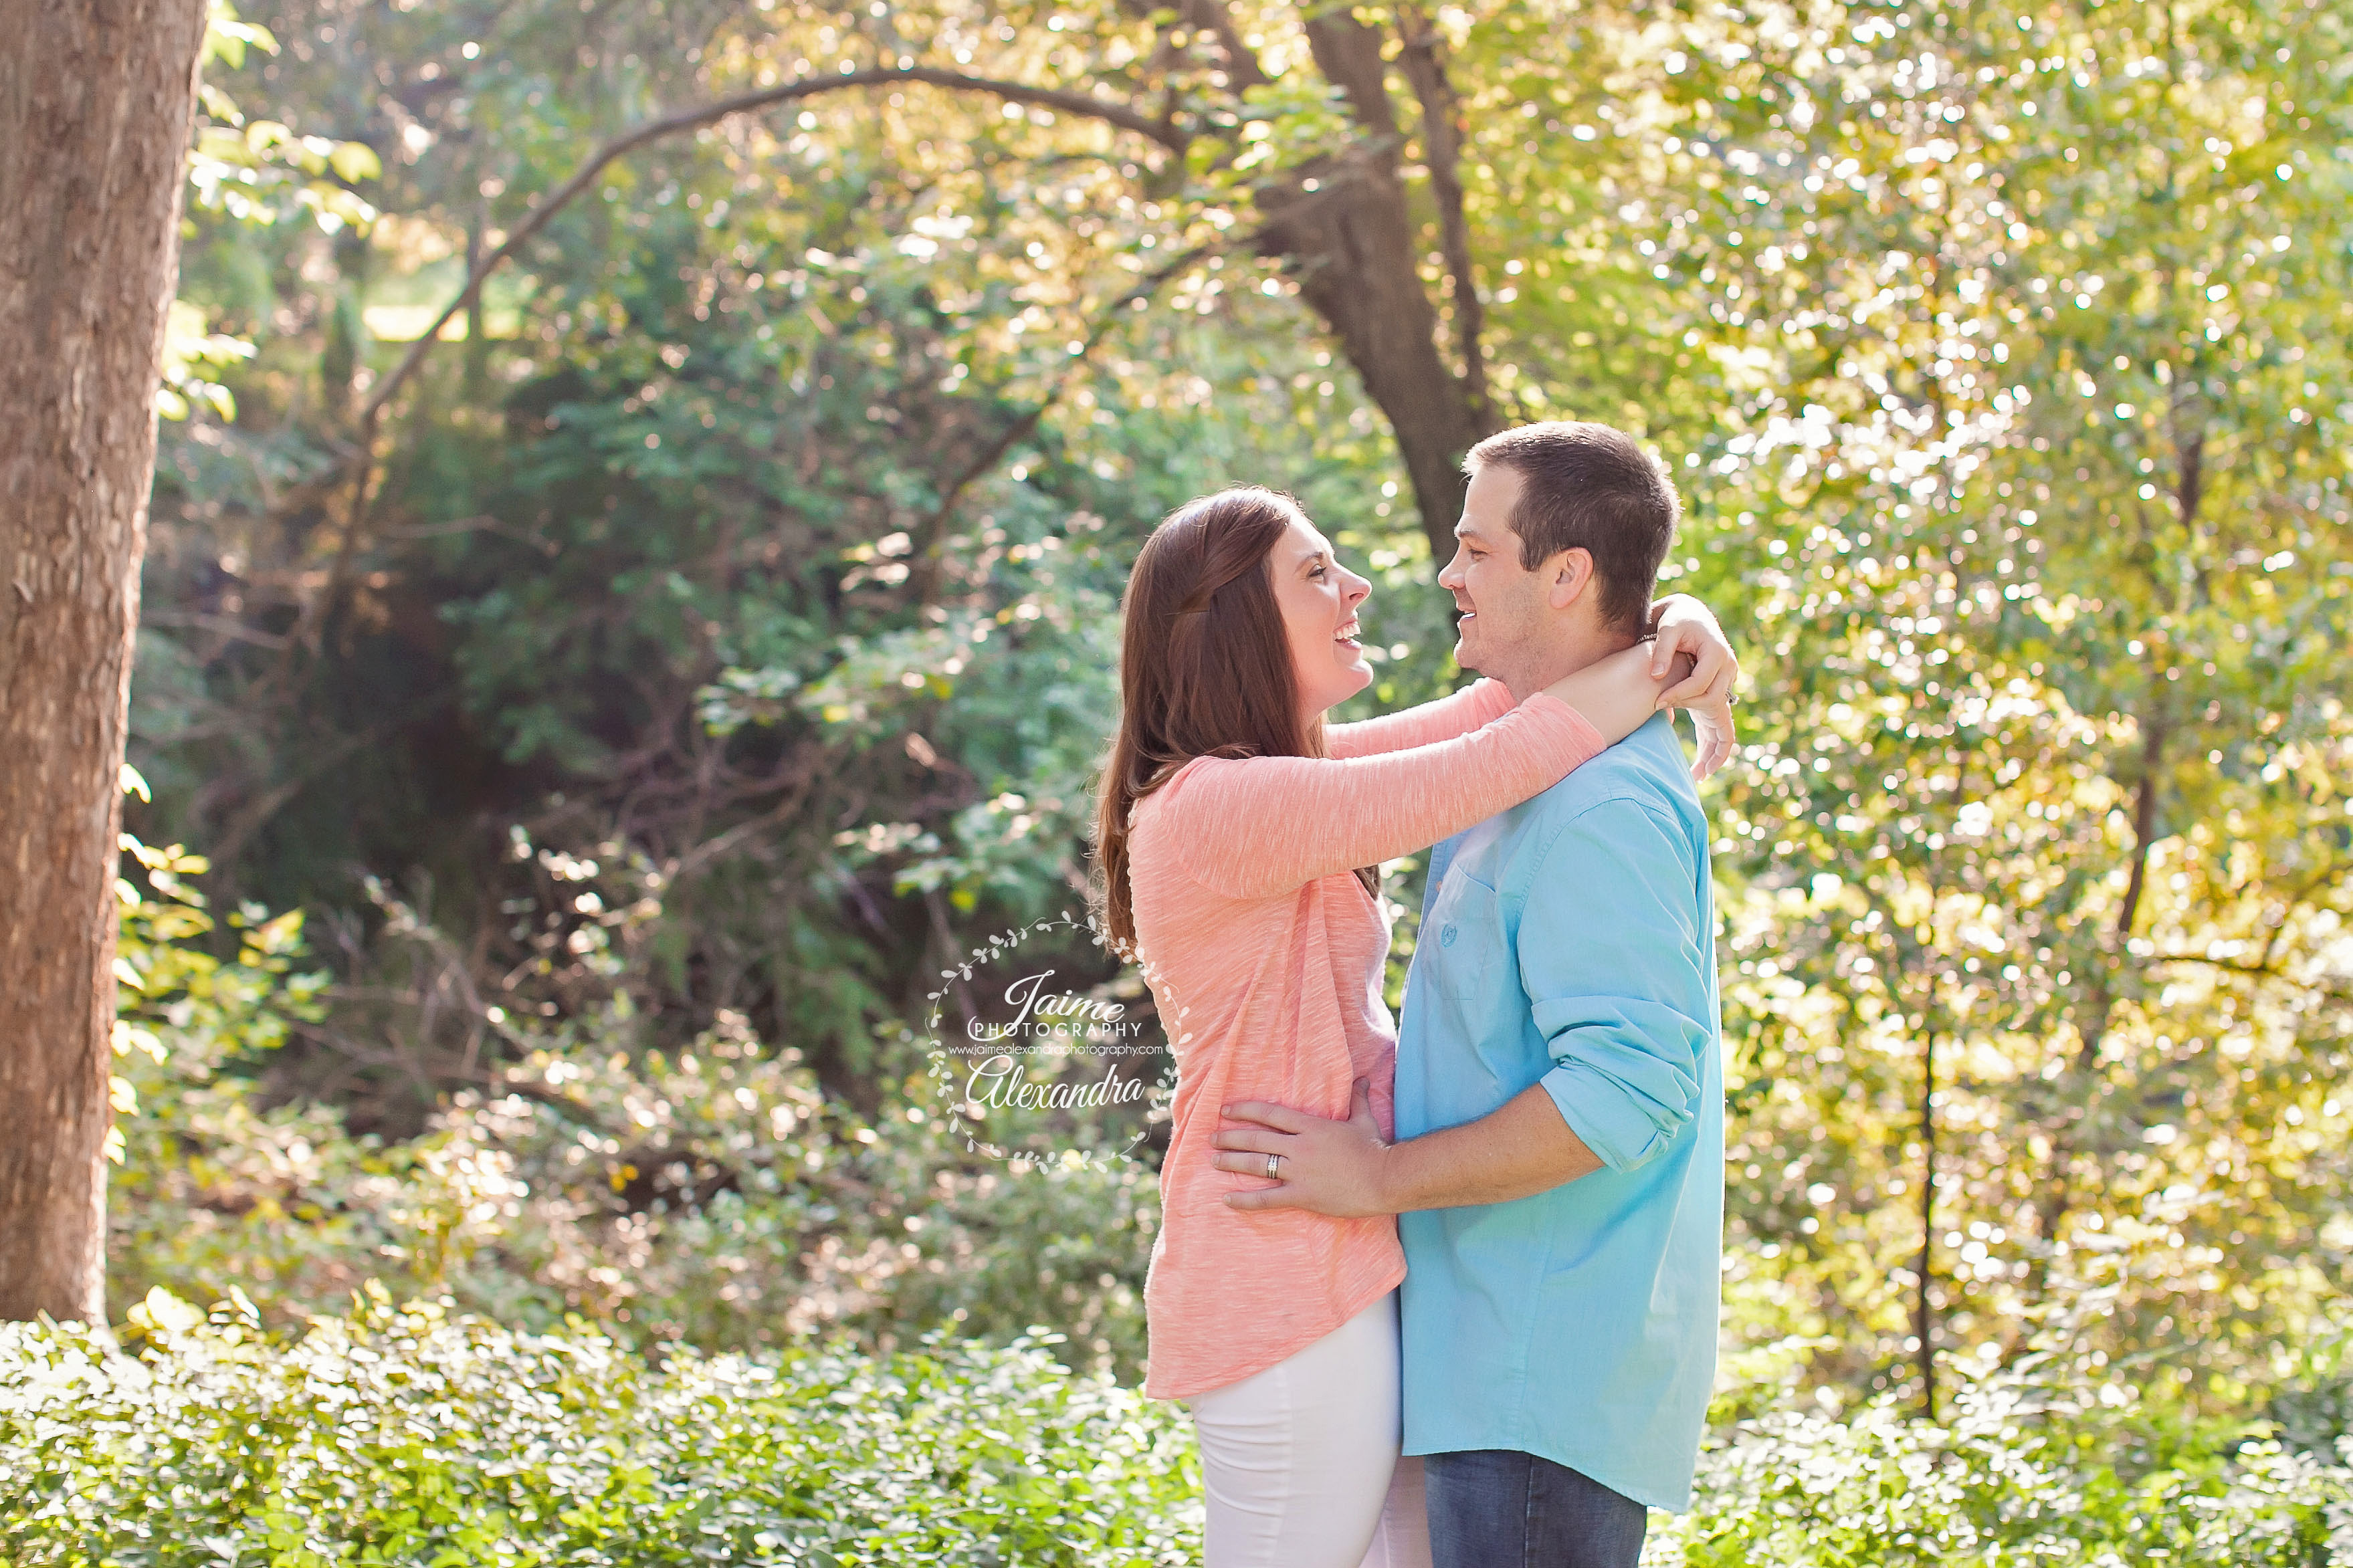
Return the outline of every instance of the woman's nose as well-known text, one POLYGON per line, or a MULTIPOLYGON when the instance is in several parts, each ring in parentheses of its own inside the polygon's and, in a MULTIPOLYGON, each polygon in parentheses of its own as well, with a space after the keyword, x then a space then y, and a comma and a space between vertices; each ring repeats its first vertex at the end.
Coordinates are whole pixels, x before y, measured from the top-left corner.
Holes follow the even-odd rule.
POLYGON ((1347 577, 1348 586, 1348 602, 1352 606, 1361 603, 1369 596, 1369 580, 1350 573, 1347 577))

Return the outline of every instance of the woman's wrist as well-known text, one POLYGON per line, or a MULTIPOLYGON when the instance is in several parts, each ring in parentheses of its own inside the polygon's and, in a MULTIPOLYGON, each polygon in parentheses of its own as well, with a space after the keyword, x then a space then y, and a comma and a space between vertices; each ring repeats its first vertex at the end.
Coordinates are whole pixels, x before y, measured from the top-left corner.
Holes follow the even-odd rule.
POLYGON ((1658 700, 1668 688, 1668 680, 1651 676, 1648 651, 1638 646, 1602 658, 1546 688, 1544 692, 1573 707, 1606 742, 1613 743, 1639 729, 1657 709, 1658 700))

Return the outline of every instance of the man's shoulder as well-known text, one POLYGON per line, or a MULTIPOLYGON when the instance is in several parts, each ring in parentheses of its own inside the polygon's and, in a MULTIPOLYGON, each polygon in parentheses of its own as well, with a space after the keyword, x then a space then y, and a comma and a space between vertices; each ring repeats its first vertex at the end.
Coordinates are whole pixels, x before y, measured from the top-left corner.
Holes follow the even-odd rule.
POLYGON ((1669 717, 1662 715, 1516 810, 1510 838, 1493 872, 1496 886, 1511 899, 1580 899, 1590 895, 1590 875, 1637 876, 1699 892, 1708 885, 1709 826, 1669 717))
POLYGON ((1514 809, 1493 873, 1497 887, 1523 894, 1535 885, 1563 886, 1542 869, 1559 854, 1581 854, 1599 840, 1612 847, 1614 858, 1675 870, 1672 879, 1705 872, 1709 829, 1669 715, 1661 715, 1629 737, 1576 769, 1559 783, 1514 809))
POLYGON ((1553 786, 1532 798, 1522 808, 1524 832, 1545 839, 1598 807, 1621 803, 1642 808, 1681 827, 1702 825, 1700 802, 1670 714, 1661 713, 1627 738, 1576 769, 1553 786))

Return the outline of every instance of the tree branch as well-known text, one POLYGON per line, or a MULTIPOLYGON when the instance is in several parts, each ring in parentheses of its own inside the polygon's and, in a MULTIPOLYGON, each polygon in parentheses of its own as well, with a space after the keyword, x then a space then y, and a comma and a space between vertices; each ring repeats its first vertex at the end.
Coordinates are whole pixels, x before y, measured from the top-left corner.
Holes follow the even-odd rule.
POLYGON ((2280 971, 2273 964, 2219 959, 2199 954, 2174 953, 2156 955, 2146 961, 2148 966, 2177 964, 2196 964, 2226 973, 2258 978, 2284 978, 2280 971))
MULTIPOLYGON (((1238 96, 1246 89, 1266 84, 1271 79, 1239 35, 1224 0, 1180 0, 1171 19, 1157 28, 1163 52, 1173 55, 1182 54, 1171 41, 1172 33, 1178 30, 1207 33, 1216 40, 1226 80, 1221 85, 1238 96)), ((1123 9, 1138 20, 1148 22, 1169 16, 1170 8, 1153 0, 1123 0, 1123 9)))
POLYGON ((1151 295, 1164 283, 1216 251, 1233 246, 1254 244, 1257 231, 1194 247, 1140 279, 1096 316, 1084 341, 1039 403, 1015 421, 958 474, 920 531, 912 555, 918 605, 928 606, 937 598, 946 524, 966 490, 992 469, 1020 442, 1028 439, 1056 404, 1108 331, 1126 309, 1151 295))
POLYGON ((986 94, 1096 120, 1142 136, 1180 154, 1187 144, 1185 134, 1129 108, 1086 94, 981 78, 928 66, 869 69, 807 79, 670 112, 620 133, 599 147, 565 184, 537 204, 511 235, 475 266, 460 293, 412 345, 401 363, 371 395, 360 416, 364 431, 372 427, 381 411, 422 361, 444 327, 476 299, 486 279, 592 184, 608 165, 644 145, 741 114, 842 89, 910 82, 986 94))
POLYGON ((2161 715, 2143 721, 2143 744, 2133 813, 2134 842, 2126 888, 2111 929, 2111 949, 2105 966, 2093 987, 2091 1025, 2082 1031, 2078 1055, 2078 1066, 2086 1072, 2094 1071, 2116 1003, 2114 973, 2129 942, 2146 889, 2147 868, 2156 831, 2160 772, 2170 723, 2161 715))
POLYGON ((2160 717, 2148 722, 2144 742, 2141 773, 2136 788, 2133 826, 2136 845, 2126 892, 2113 928, 2119 944, 2129 938, 2137 921, 2138 908, 2145 893, 2147 866, 2156 826, 2159 768, 2169 726, 2160 717))
POLYGON ((536 204, 501 244, 476 262, 460 291, 409 348, 395 369, 371 393, 359 416, 357 438, 342 462, 358 469, 342 541, 323 590, 304 611, 291 640, 297 646, 314 647, 326 608, 336 599, 365 529, 373 479, 375 438, 384 409, 438 342, 441 331, 456 316, 473 308, 487 279, 617 161, 650 142, 703 128, 737 115, 845 89, 912 82, 979 93, 1088 118, 1138 134, 1179 155, 1188 142, 1183 130, 1087 93, 1036 87, 921 66, 860 70, 801 79, 661 115, 622 132, 598 147, 565 183, 536 204))
POLYGON ((1495 426, 1483 358, 1483 307, 1478 293, 1460 174, 1462 136, 1458 100, 1438 52, 1439 36, 1434 25, 1413 5, 1402 5, 1398 13, 1404 31, 1399 64, 1420 105, 1424 159, 1440 217, 1442 250, 1451 278, 1456 342, 1466 395, 1481 426, 1492 431, 1495 426))
POLYGON ((1186 26, 1208 32, 1218 40, 1228 79, 1227 87, 1238 94, 1250 88, 1265 85, 1271 80, 1258 60, 1240 37, 1222 0, 1187 0, 1179 16, 1186 26))
POLYGON ((1377 137, 1395 139, 1399 132, 1394 108, 1388 90, 1383 54, 1384 30, 1358 20, 1346 7, 1314 11, 1302 19, 1313 58, 1328 80, 1342 89, 1358 123, 1377 137))

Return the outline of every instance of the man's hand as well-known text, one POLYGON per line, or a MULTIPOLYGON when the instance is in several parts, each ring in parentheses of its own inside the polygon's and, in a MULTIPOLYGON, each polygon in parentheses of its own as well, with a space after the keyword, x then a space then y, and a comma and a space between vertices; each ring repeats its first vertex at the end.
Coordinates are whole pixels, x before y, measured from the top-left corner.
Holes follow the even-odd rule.
POLYGON ((1224 1201, 1236 1209, 1298 1208, 1335 1217, 1356 1217, 1394 1213, 1382 1194, 1382 1175, 1390 1145, 1382 1138, 1372 1107, 1366 1080, 1355 1082, 1350 1120, 1339 1122, 1266 1102, 1241 1101, 1222 1107, 1226 1118, 1247 1125, 1222 1129, 1215 1137, 1214 1164, 1222 1171, 1266 1177, 1269 1154, 1279 1156, 1278 1174, 1269 1186, 1229 1194, 1224 1201))
POLYGON ((1729 759, 1735 741, 1730 702, 1740 674, 1737 660, 1712 614, 1694 597, 1675 594, 1659 602, 1652 653, 1652 678, 1664 679, 1677 654, 1689 655, 1694 663, 1689 675, 1658 700, 1661 708, 1684 708, 1692 711, 1699 744, 1699 754, 1692 766, 1694 778, 1704 779, 1729 759))

